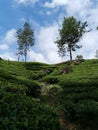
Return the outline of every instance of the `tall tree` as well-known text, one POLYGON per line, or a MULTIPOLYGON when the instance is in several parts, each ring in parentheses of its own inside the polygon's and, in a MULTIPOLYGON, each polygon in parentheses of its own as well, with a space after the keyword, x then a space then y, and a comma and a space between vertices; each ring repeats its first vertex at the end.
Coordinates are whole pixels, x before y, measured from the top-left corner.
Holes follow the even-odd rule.
POLYGON ((29 23, 25 22, 23 26, 23 29, 19 28, 17 31, 17 35, 18 49, 18 54, 20 55, 24 55, 25 57, 25 63, 27 59, 26 60, 27 56, 27 51, 29 51, 29 48, 34 45, 34 32, 29 23))
POLYGON ((65 56, 64 52, 65 53, 67 51, 69 52, 70 56, 70 61, 72 61, 72 51, 76 51, 76 49, 78 49, 83 46, 81 46, 77 44, 80 40, 85 32, 86 32, 87 22, 85 22, 81 23, 81 21, 77 21, 72 15, 72 17, 64 18, 62 25, 62 27, 59 31, 59 37, 55 43, 57 44, 59 51, 58 51, 60 55, 61 56, 65 56))

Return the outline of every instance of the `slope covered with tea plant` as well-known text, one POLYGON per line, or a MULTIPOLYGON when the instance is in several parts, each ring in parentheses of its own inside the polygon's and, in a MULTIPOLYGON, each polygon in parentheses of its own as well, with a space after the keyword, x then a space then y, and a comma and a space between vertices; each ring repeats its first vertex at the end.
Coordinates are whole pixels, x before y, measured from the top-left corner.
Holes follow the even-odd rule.
POLYGON ((76 130, 88 130, 97 130, 98 128, 97 124, 98 120, 98 60, 93 59, 91 60, 77 61, 73 61, 70 65, 70 62, 65 62, 63 63, 50 65, 41 63, 31 62, 26 63, 26 64, 22 62, 9 61, 1 60, 0 63, 0 86, 3 91, 7 93, 22 94, 26 96, 27 97, 34 98, 38 98, 41 100, 38 104, 46 106, 51 107, 58 113, 60 117, 58 118, 62 119, 63 118, 64 123, 64 129, 70 130, 69 124, 73 123, 77 125, 76 130), (42 86, 46 87, 44 91, 42 91, 42 86), (63 117, 62 116, 61 112, 62 114, 63 112, 63 117))

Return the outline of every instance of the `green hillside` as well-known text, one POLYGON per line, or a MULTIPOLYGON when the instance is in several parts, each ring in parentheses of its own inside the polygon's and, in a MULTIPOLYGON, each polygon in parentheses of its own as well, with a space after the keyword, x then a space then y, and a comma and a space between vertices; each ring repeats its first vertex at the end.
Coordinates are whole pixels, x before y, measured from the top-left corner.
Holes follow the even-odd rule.
MULTIPOLYGON (((65 62, 63 63, 50 65, 42 63, 32 62, 27 62, 26 64, 22 62, 8 61, 4 60, 0 60, 0 82, 1 94, 0 96, 3 97, 1 93, 4 93, 8 95, 23 95, 23 96, 28 98, 33 99, 34 102, 38 102, 38 104, 43 106, 44 107, 48 107, 48 109, 53 109, 57 114, 61 125, 60 129, 63 130, 69 130, 72 128, 78 130, 97 130, 98 128, 97 121, 98 123, 98 60, 93 59, 91 60, 77 61, 73 61, 70 65, 70 62, 65 62)), ((58 118, 55 116, 53 119, 53 123, 56 124, 55 120, 58 118)), ((57 130, 57 128, 54 126, 53 130, 57 130)), ((37 127, 33 130, 39 130, 37 127)), ((43 128, 41 129, 43 130, 47 128, 47 127, 43 128)), ((7 119, 4 121, 7 122, 7 119)), ((17 126, 16 129, 18 128, 19 129, 17 126)), ((48 120, 48 115, 47 118, 48 120)), ((1 122, 1 117, 0 120, 1 122)))

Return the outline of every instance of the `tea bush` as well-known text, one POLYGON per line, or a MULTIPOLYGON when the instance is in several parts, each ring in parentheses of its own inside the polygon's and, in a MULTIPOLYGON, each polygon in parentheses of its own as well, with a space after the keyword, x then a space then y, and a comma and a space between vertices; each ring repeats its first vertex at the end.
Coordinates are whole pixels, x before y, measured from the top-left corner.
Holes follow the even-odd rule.
POLYGON ((30 79, 33 80, 38 80, 42 78, 42 77, 46 75, 45 72, 41 71, 35 71, 30 75, 30 79))
POLYGON ((34 97, 39 97, 41 93, 41 86, 36 82, 32 82, 32 84, 31 85, 27 87, 26 91, 26 95, 34 97))
POLYGON ((47 76, 43 78, 42 77, 42 81, 46 82, 50 84, 54 84, 59 82, 59 78, 58 77, 49 75, 50 76, 47 76))
POLYGON ((51 108, 43 106, 35 102, 30 98, 23 95, 17 94, 18 95, 12 94, 8 94, 3 91, 1 92, 0 90, 0 129, 3 130, 36 130, 60 130, 60 127, 58 117, 55 111, 51 108))
POLYGON ((85 128, 89 127, 92 129, 90 130, 98 129, 97 123, 98 121, 98 89, 97 87, 98 83, 97 85, 96 81, 94 85, 94 81, 82 83, 83 82, 78 81, 78 83, 74 82, 65 82, 61 83, 63 87, 63 91, 61 97, 61 102, 63 110, 65 113, 65 117, 67 117, 70 121, 71 122, 75 122, 81 125, 81 127, 85 128))

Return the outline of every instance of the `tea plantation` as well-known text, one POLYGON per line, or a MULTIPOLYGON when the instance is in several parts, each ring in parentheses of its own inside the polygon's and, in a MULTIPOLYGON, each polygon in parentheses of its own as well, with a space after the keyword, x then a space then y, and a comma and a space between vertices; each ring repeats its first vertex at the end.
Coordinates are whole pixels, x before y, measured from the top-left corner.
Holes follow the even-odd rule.
POLYGON ((23 129, 28 130, 81 130, 98 130, 98 73, 98 60, 92 59, 93 60, 75 61, 71 63, 69 61, 63 63, 50 65, 41 63, 33 62, 27 62, 27 63, 12 61, 0 60, 0 130, 19 130, 23 129))

